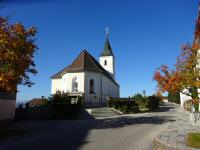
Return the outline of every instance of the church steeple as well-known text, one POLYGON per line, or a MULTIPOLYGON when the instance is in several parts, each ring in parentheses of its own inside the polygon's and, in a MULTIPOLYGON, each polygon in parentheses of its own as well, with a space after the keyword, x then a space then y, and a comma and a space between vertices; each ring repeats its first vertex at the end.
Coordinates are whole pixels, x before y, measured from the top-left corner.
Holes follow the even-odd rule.
POLYGON ((106 28, 106 40, 104 46, 104 48, 100 56, 114 56, 113 51, 112 53, 112 49, 110 45, 108 35, 109 37, 109 31, 108 30, 110 29, 106 28))
POLYGON ((198 45, 200 45, 200 4, 199 2, 198 14, 196 22, 195 32, 193 46, 198 45))
POLYGON ((112 49, 109 42, 108 35, 109 35, 108 28, 106 28, 106 40, 103 51, 102 52, 99 58, 100 59, 100 63, 103 68, 113 77, 114 80, 115 78, 115 60, 114 55, 112 51, 112 49))

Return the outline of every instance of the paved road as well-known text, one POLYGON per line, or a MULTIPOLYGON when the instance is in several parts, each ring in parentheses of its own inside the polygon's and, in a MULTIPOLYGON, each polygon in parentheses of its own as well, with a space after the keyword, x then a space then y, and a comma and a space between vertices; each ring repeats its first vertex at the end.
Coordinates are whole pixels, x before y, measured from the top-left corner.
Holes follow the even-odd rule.
POLYGON ((65 120, 43 121, 26 122, 23 126, 31 127, 32 130, 22 135, 2 140, 0 138, 0 150, 38 150, 42 149, 53 150, 115 150, 147 150, 151 149, 151 144, 155 136, 169 123, 175 121, 176 117, 176 112, 172 109, 177 107, 176 105, 168 104, 161 108, 161 112, 157 113, 151 113, 128 115, 124 115, 116 117, 103 118, 99 119, 79 120, 73 120, 69 121, 65 120), (170 108, 173 111, 169 111, 170 108))

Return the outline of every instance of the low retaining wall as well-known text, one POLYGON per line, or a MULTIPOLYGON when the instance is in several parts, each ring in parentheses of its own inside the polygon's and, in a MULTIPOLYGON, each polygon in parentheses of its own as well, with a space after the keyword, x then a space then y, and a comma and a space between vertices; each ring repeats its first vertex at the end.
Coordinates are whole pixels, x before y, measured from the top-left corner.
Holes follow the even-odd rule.
POLYGON ((15 117, 15 113, 16 101, 14 100, 0 99, 0 120, 7 120, 14 119, 15 117))
POLYGON ((0 120, 10 120, 15 118, 15 114, 16 100, 16 94, 11 94, 0 92, 0 120))
POLYGON ((73 117, 80 111, 81 108, 82 107, 77 104, 69 104, 71 105, 67 105, 59 106, 56 108, 49 105, 50 106, 41 106, 25 108, 20 108, 16 109, 15 118, 17 120, 37 120, 48 119, 65 118, 69 118, 69 119, 73 117))

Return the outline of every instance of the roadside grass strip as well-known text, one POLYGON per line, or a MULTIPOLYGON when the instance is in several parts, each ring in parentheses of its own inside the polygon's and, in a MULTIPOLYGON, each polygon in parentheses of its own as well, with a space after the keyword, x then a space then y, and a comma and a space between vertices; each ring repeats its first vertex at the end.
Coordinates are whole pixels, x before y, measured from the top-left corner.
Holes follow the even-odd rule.
POLYGON ((187 138, 186 144, 189 146, 197 148, 200 148, 200 133, 188 133, 187 138))

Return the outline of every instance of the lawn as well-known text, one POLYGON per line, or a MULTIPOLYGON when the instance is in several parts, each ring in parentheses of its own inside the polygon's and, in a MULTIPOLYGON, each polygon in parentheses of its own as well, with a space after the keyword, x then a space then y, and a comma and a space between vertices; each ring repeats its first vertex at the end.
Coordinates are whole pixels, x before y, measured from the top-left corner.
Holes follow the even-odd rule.
POLYGON ((192 147, 199 148, 200 148, 200 133, 189 133, 187 137, 187 142, 186 140, 187 145, 192 147))

